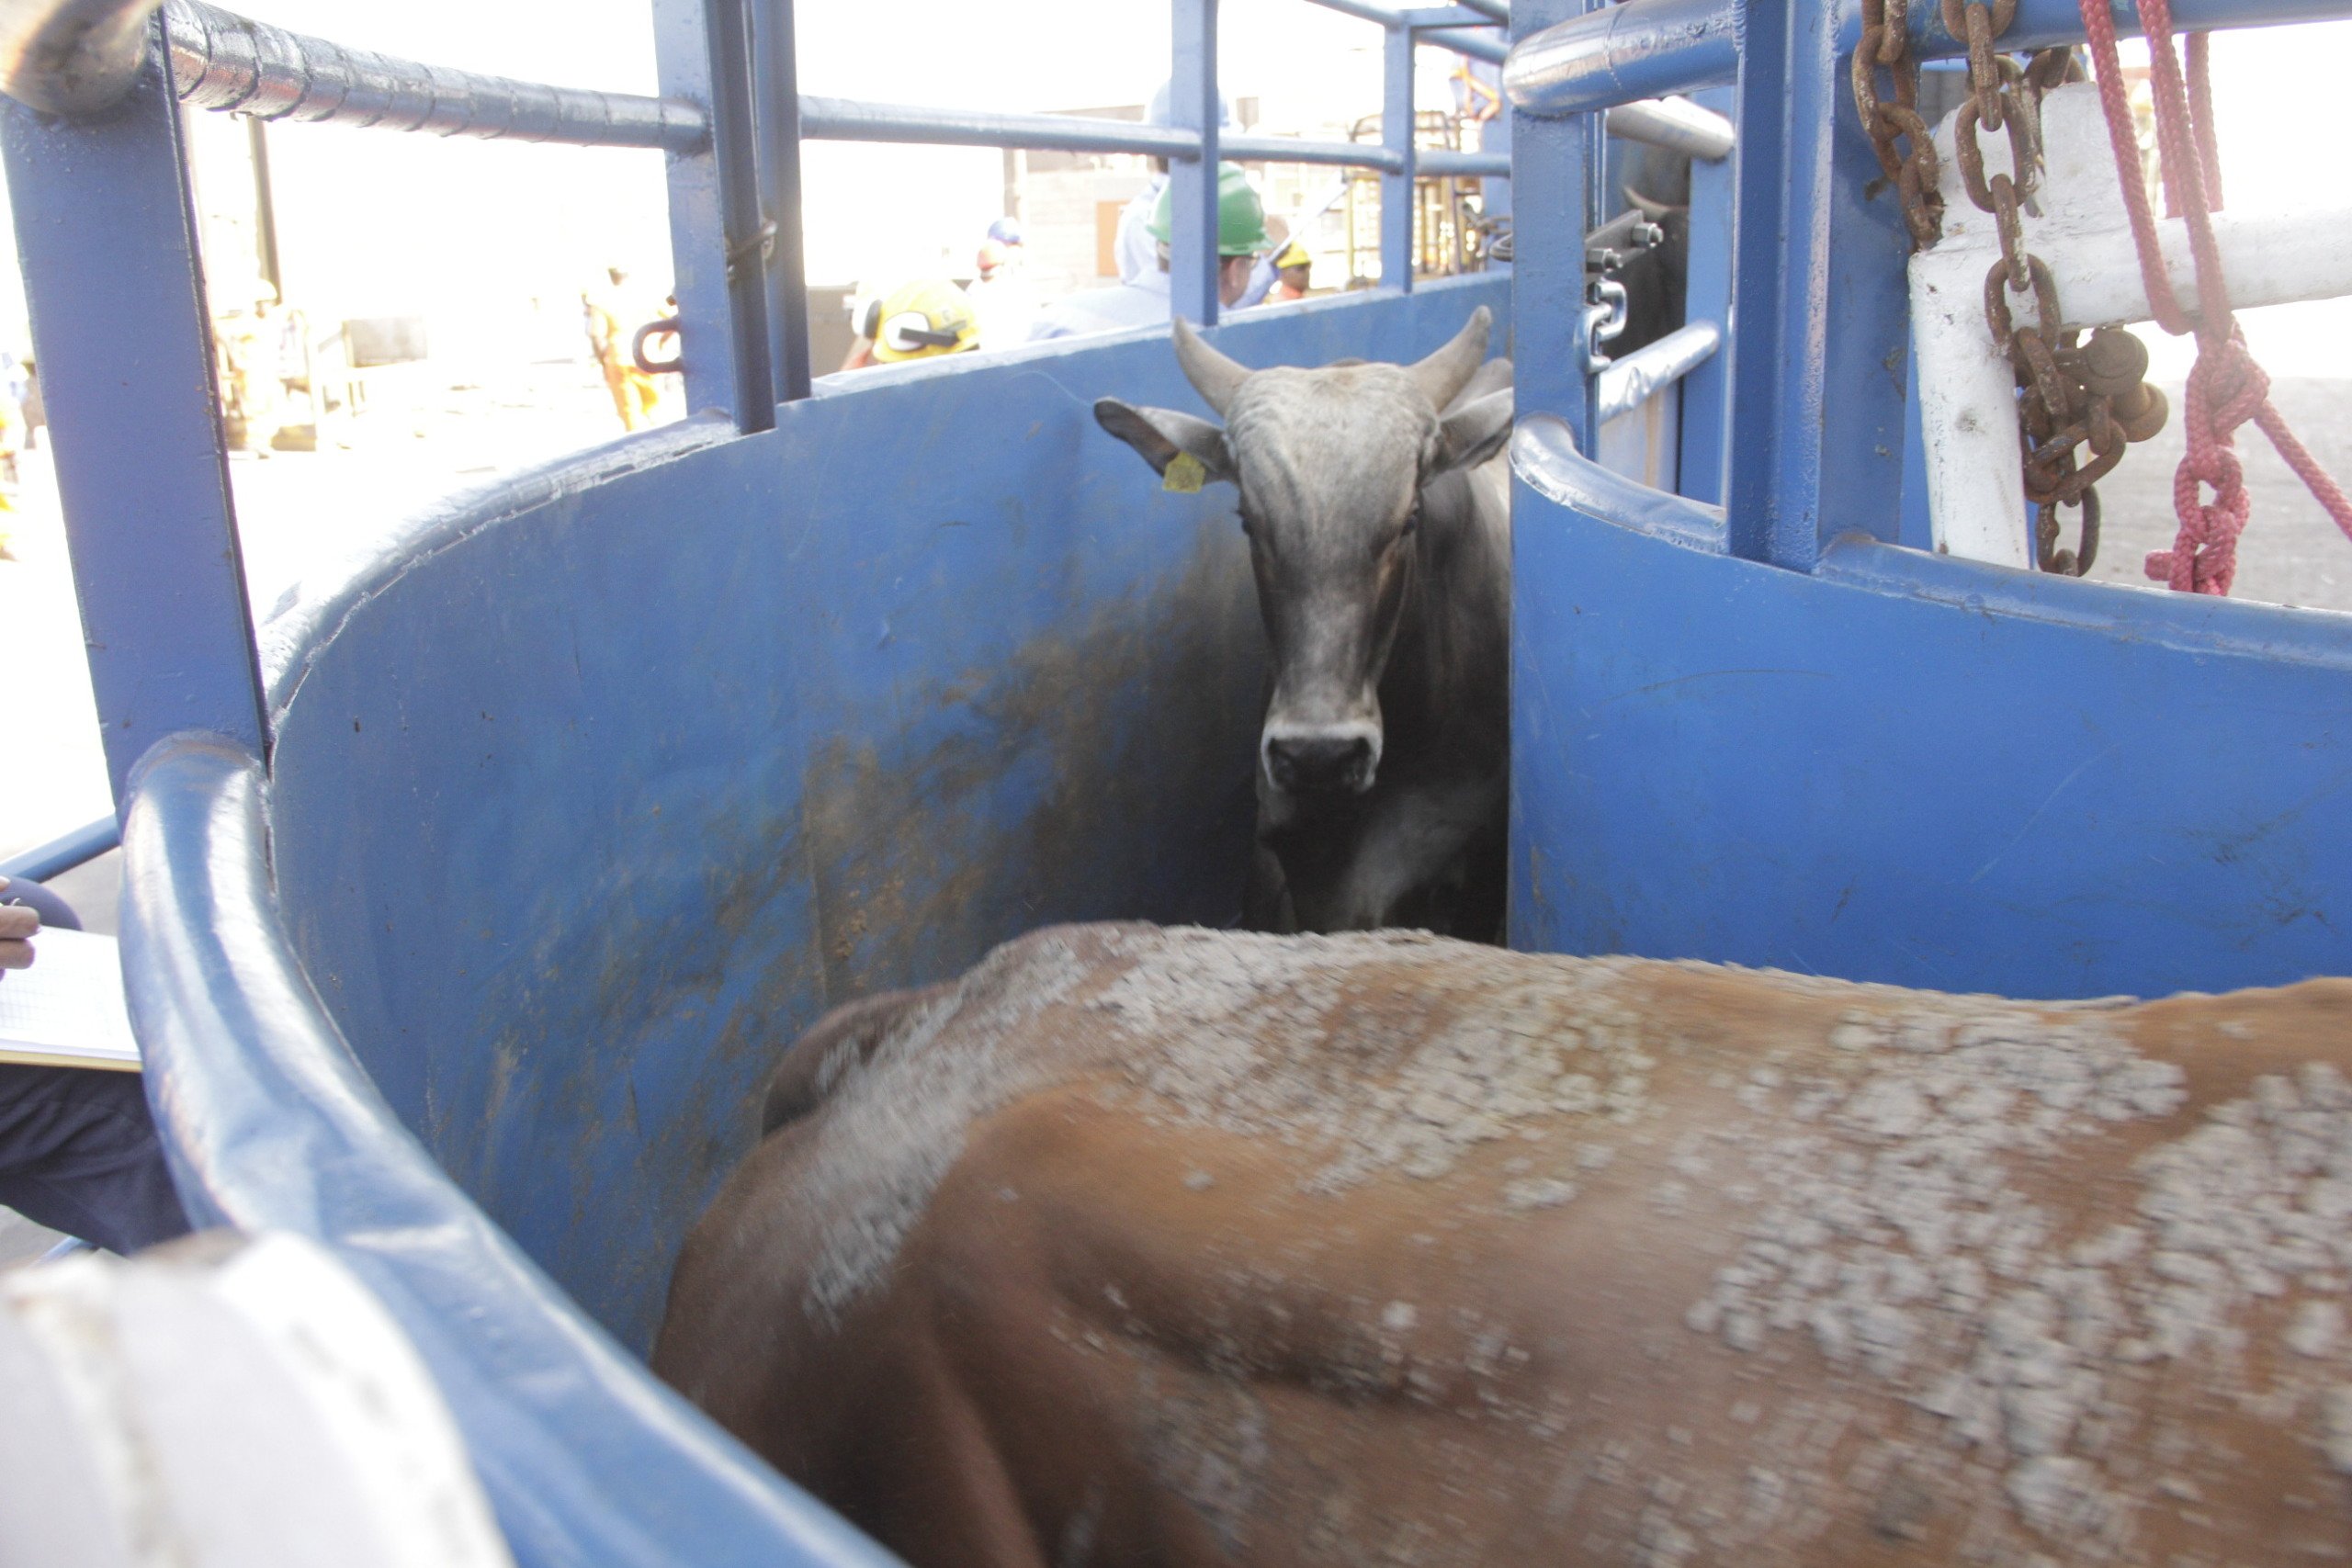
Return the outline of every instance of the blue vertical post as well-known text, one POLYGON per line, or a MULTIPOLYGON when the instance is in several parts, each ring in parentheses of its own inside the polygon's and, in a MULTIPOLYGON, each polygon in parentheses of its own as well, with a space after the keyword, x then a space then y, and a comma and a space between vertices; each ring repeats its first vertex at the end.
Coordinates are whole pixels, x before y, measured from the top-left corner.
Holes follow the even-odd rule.
POLYGON ((1218 186, 1221 103, 1217 76, 1217 0, 1171 0, 1170 115, 1179 128, 1194 131, 1200 137, 1200 155, 1191 160, 1170 161, 1171 206, 1170 278, 1173 314, 1203 326, 1214 325, 1219 312, 1218 186))
MULTIPOLYGON (((1506 96, 1495 118, 1486 122, 1481 131, 1480 151, 1508 157, 1513 152, 1514 113, 1506 96)), ((1512 219, 1514 211, 1511 181, 1505 179, 1488 178, 1482 182, 1483 213, 1489 220, 1512 219)), ((1474 72, 1482 68, 1477 62, 1473 62, 1474 72)), ((1493 84, 1499 87, 1498 72, 1493 84)))
MULTIPOLYGON (((1518 407, 1521 412, 1557 416, 1587 440, 1589 399, 1580 342, 1585 288, 1584 234, 1586 118, 1550 118, 1518 117, 1511 131, 1513 237, 1512 311, 1518 407)), ((1514 41, 1583 11, 1582 0, 1514 0, 1511 26, 1514 41)))
POLYGON ((1384 145, 1402 161, 1398 169, 1382 174, 1380 212, 1381 286, 1404 292, 1413 288, 1417 156, 1415 73, 1417 45, 1411 28, 1392 24, 1385 38, 1383 130, 1384 145))
MULTIPOLYGON (((1691 321, 1710 321, 1727 330, 1730 320, 1733 222, 1736 152, 1721 162, 1692 161, 1688 220, 1690 227, 1685 319, 1691 321)), ((1684 496, 1714 504, 1723 502, 1725 464, 1728 349, 1700 365, 1681 382, 1679 491, 1684 496)), ((1713 88, 1691 96, 1696 103, 1729 116, 1736 107, 1733 88, 1713 88)))
POLYGON ((689 410, 724 412, 743 431, 763 430, 773 424, 774 404, 765 321, 747 18, 741 0, 653 0, 653 21, 662 94, 706 106, 711 127, 710 142, 695 152, 669 154, 667 171, 680 351, 689 410))
POLYGON ((1920 419, 1917 356, 1915 353, 1907 355, 1903 483, 1899 529, 1894 542, 1920 550, 1932 551, 1935 547, 1933 519, 1920 419))
POLYGON ((1894 539, 1899 527, 1906 355, 1905 242, 1894 191, 1865 197, 1878 173, 1838 55, 1839 7, 1805 0, 1747 0, 1740 75, 1733 290, 1738 304, 1731 346, 1731 448, 1727 491, 1730 548, 1745 557, 1808 570, 1829 537, 1856 529, 1894 539))
POLYGON ((780 404, 810 396, 809 343, 801 219, 800 121, 793 0, 756 0, 752 41, 762 209, 774 229, 767 251, 765 306, 774 400, 780 404))
POLYGON ((10 101, 0 111, 0 133, 88 658, 110 781, 119 806, 133 762, 153 744, 177 730, 209 729, 262 753, 268 731, 220 419, 212 345, 178 113, 161 65, 164 19, 158 15, 151 35, 157 45, 127 100, 96 118, 72 120, 44 117, 10 101))

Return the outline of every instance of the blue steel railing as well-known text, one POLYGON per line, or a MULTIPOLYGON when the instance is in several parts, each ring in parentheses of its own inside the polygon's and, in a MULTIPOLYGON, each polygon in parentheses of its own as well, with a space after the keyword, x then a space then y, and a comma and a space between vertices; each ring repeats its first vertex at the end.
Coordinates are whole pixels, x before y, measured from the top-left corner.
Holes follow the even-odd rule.
MULTIPOLYGON (((1728 86, 1739 139, 1729 229, 1712 240, 1694 226, 1690 320, 1723 320, 1699 301, 1702 244, 1725 246, 1729 305, 1739 300, 1722 361, 1706 363, 1685 393, 1684 494, 1712 501, 1707 466, 1717 466, 1731 553, 1809 570, 1835 533, 1864 522, 1886 542, 1900 543, 1907 400, 1888 389, 1885 373, 1908 356, 1907 238, 1892 201, 1858 199, 1879 174, 1848 84, 1847 63, 1859 39, 1859 5, 1747 0, 1517 0, 1504 88, 1514 109, 1516 386, 1520 413, 1557 416, 1590 454, 1598 426, 1624 392, 1587 372, 1585 328, 1556 307, 1582 288, 1578 239, 1594 221, 1601 114, 1633 101, 1728 86), (1702 373, 1723 380, 1695 400, 1702 373)), ((2346 16, 2348 0, 2172 0, 2173 23, 2185 30, 2268 25, 2346 16)), ((2077 0, 2020 0, 2003 51, 2078 44, 2084 36, 2077 0)), ((1966 53, 1942 25, 1939 6, 1917 0, 1908 12, 1913 54, 1930 61, 1966 53)), ((2115 0, 2119 28, 2141 30, 2134 0, 2115 0)), ((1694 225, 1707 212, 1694 192, 1694 225)))
MULTIPOLYGON (((1573 17, 1524 38, 1512 51, 1506 74, 1507 94, 1521 113, 1551 117, 1731 83, 1739 72, 1739 0, 1630 0, 1612 8, 1573 17)), ((2344 15, 2343 0, 2174 0, 2172 20, 2183 31, 2324 19, 2344 15)), ((2020 0, 2015 17, 1997 41, 2005 52, 2082 43, 2084 39, 2076 0, 2020 0)), ((1923 60, 1963 56, 1967 44, 1945 28, 1939 6, 1921 4, 1907 13, 1913 54, 1923 60)), ((1838 6, 1839 25, 1834 31, 1840 53, 1849 54, 1860 35, 1859 10, 1838 6)), ((2136 0, 2120 0, 2115 6, 2119 26, 2129 34, 2140 31, 2136 0)))
POLYGON ((1385 29, 1382 141, 1347 143, 1225 134, 1217 124, 1216 0, 1171 0, 1171 127, 1070 117, 952 111, 799 95, 791 0, 652 0, 661 95, 647 96, 560 88, 409 62, 261 24, 192 0, 31 0, 0 21, 0 76, 14 97, 0 123, 31 310, 110 780, 119 803, 137 757, 166 735, 195 728, 227 736, 266 756, 268 726, 216 404, 209 321, 177 103, 298 122, 423 130, 443 135, 660 150, 666 153, 674 273, 688 404, 755 432, 811 389, 799 219, 799 146, 808 140, 923 142, 1157 155, 1170 160, 1175 210, 1170 280, 1175 311, 1204 325, 1217 319, 1215 164, 1225 156, 1369 168, 1381 177, 1383 287, 1412 288, 1413 182, 1421 173, 1508 177, 1509 155, 1416 147, 1413 57, 1422 44, 1498 62, 1504 0, 1393 11, 1357 0, 1313 0, 1385 29))
POLYGON ((0 878, 44 882, 85 863, 119 847, 121 836, 117 819, 110 815, 0 862, 0 878))

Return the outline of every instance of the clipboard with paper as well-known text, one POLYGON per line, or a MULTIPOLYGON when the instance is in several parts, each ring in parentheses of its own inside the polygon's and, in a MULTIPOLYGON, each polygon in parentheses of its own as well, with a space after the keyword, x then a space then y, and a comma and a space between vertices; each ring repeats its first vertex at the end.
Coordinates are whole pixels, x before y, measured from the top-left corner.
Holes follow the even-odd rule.
POLYGON ((117 941, 110 936, 48 927, 32 939, 35 961, 27 968, 0 975, 0 1063, 73 1066, 105 1070, 139 1071, 141 1058, 128 1019, 117 941))

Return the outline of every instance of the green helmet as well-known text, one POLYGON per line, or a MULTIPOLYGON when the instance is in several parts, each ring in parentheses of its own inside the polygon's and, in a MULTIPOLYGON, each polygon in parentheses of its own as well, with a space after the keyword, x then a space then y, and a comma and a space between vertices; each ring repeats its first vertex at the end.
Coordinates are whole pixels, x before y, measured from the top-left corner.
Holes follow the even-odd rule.
MULTIPOLYGON (((1218 252, 1223 257, 1254 255, 1269 245, 1261 199, 1239 165, 1227 162, 1218 164, 1218 252)), ((1174 185, 1172 178, 1162 191, 1147 229, 1159 243, 1172 243, 1174 185)))

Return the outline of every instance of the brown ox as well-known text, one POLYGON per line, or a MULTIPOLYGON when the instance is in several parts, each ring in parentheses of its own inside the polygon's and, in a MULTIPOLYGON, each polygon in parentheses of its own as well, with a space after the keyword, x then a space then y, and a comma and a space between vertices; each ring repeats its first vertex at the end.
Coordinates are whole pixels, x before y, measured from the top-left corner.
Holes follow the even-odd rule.
POLYGON ((998 952, 956 986, 836 1012, 786 1058, 770 1105, 781 1124, 732 1177, 681 1256, 655 1368, 775 1464, 916 1564, 2150 1563, 2299 1562, 2352 1556, 2352 1344, 2342 1305, 2352 1272, 2352 982, 2128 1005, 2018 1004, 1691 964, 1517 955, 1408 934, 1286 939, 1096 926, 1043 932, 998 952))

